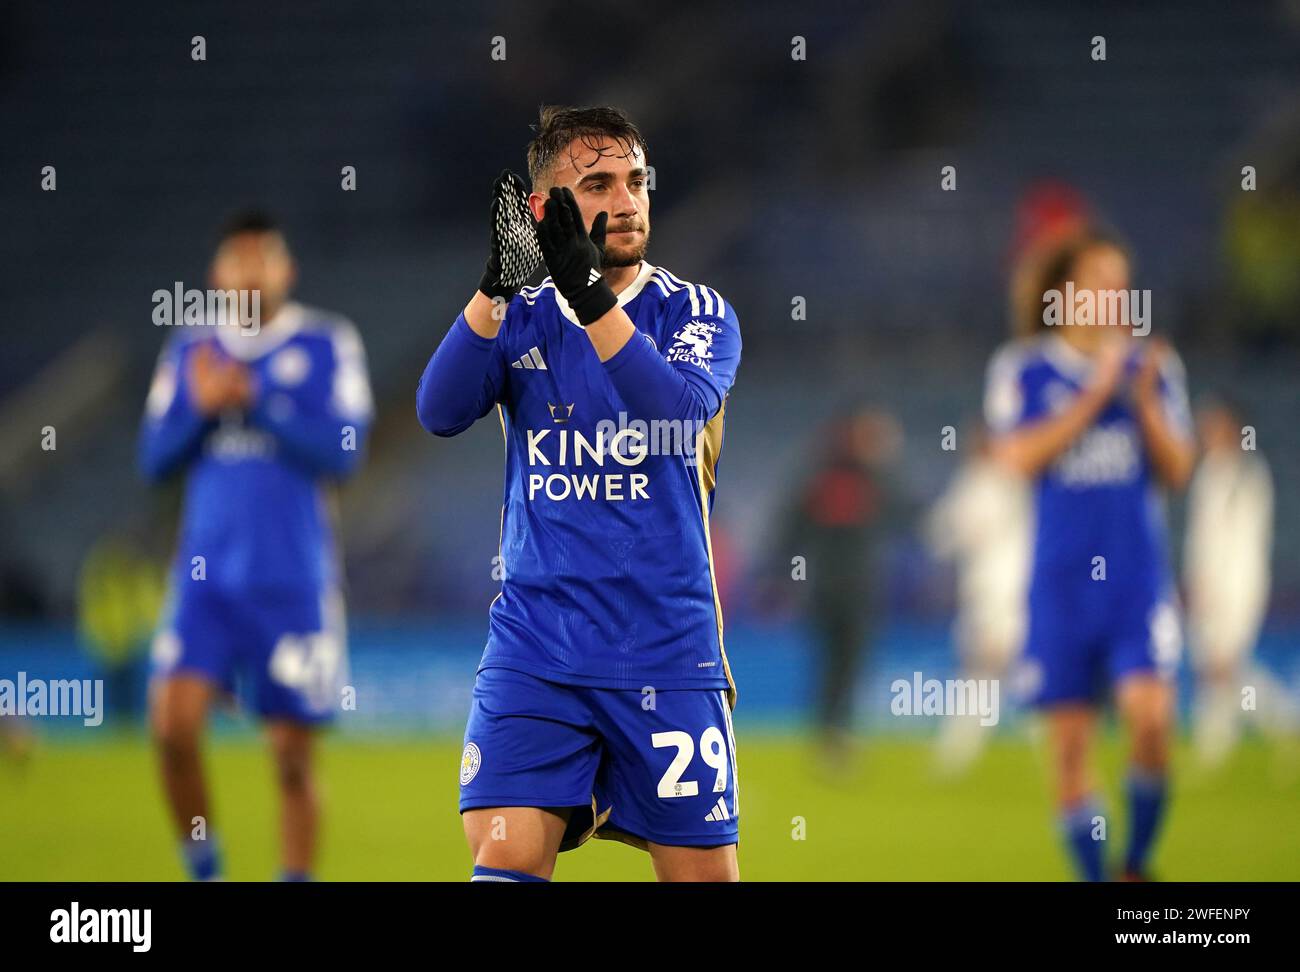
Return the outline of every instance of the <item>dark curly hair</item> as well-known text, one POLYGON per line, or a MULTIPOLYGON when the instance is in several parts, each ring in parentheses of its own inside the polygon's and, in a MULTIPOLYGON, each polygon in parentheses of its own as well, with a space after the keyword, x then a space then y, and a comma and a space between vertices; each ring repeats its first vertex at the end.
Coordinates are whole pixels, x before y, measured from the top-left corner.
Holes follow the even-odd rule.
POLYGON ((1067 237, 1037 256, 1025 275, 1025 287, 1023 292, 1015 296, 1014 319, 1015 331, 1020 336, 1030 336, 1046 326, 1042 317, 1044 295, 1053 290, 1063 290, 1067 281, 1072 279, 1078 260, 1090 250, 1101 248, 1118 250, 1131 265, 1133 261, 1131 249, 1119 235, 1107 229, 1092 227, 1067 237))
POLYGON ((546 187, 555 163, 560 156, 575 139, 581 140, 584 145, 594 149, 606 140, 614 140, 620 147, 624 156, 639 148, 645 155, 646 143, 637 127, 621 109, 610 106, 583 107, 541 106, 538 123, 532 126, 535 135, 527 148, 528 171, 535 191, 539 191, 546 187))

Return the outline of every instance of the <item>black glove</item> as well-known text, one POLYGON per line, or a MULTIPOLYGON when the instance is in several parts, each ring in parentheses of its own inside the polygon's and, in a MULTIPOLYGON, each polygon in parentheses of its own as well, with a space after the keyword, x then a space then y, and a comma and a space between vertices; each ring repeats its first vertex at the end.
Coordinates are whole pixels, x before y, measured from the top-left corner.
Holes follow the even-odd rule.
POLYGON ((545 262, 557 290, 570 304, 579 323, 585 327, 601 317, 617 305, 617 299, 601 274, 608 213, 603 211, 597 215, 588 234, 576 199, 569 188, 552 187, 544 209, 544 218, 537 226, 537 235, 545 262))
POLYGON ((491 231, 490 254, 478 289, 489 298, 500 298, 509 301, 535 272, 542 259, 537 237, 536 226, 527 202, 529 193, 521 178, 509 170, 503 170, 494 184, 491 208, 491 231))

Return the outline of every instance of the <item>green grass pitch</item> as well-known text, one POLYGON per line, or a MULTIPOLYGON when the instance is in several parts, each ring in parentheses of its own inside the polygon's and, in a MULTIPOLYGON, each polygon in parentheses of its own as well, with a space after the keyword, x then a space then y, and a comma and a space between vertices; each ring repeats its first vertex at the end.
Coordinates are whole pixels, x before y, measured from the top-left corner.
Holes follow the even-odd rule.
MULTIPOLYGON (((797 736, 742 733, 739 747, 742 877, 754 880, 1059 880, 1070 877, 1047 799, 1040 754, 1027 742, 1013 737, 998 741, 970 777, 942 783, 931 776, 930 750, 923 740, 865 739, 856 769, 848 778, 830 779, 817 771, 811 742, 797 736), (798 817, 803 821, 805 839, 794 839, 798 817)), ((0 880, 173 880, 182 876, 168 833, 150 750, 142 737, 122 736, 90 744, 44 740, 22 768, 0 762, 0 880)), ((455 808, 460 745, 457 739, 366 741, 331 736, 322 744, 322 776, 327 818, 320 878, 327 880, 466 880, 470 866, 455 808)), ((1251 742, 1215 777, 1177 776, 1172 812, 1154 863, 1158 876, 1172 880, 1299 880, 1300 872, 1300 785, 1279 773, 1275 754, 1251 742)), ((256 738, 246 734, 219 738, 207 750, 216 817, 231 880, 267 880, 276 874, 275 808, 269 759, 256 738)), ((615 842, 595 841, 560 858, 556 880, 648 880, 652 870, 643 853, 615 842)), ((1113 740, 1102 751, 1108 808, 1122 810, 1118 784, 1122 754, 1113 740)), ((1121 850, 1125 824, 1119 812, 1108 834, 1112 858, 1121 850)))

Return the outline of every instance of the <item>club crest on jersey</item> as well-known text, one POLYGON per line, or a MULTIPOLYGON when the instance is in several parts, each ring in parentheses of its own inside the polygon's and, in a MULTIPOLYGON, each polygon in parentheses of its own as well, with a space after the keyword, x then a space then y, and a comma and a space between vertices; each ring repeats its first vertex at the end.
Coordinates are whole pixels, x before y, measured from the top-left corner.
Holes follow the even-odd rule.
POLYGON ((481 752, 475 743, 469 742, 465 747, 462 756, 460 772, 460 784, 464 786, 469 784, 475 777, 481 765, 481 752))
POLYGON ((714 336, 723 330, 719 325, 699 320, 692 320, 676 331, 673 336, 675 342, 669 349, 665 359, 670 362, 684 361, 694 364, 711 373, 711 367, 707 361, 713 357, 712 348, 714 336))
POLYGON ((308 355, 301 347, 291 346, 280 351, 273 356, 270 362, 270 372, 276 383, 282 386, 289 387, 301 384, 306 378, 310 369, 310 360, 308 355))

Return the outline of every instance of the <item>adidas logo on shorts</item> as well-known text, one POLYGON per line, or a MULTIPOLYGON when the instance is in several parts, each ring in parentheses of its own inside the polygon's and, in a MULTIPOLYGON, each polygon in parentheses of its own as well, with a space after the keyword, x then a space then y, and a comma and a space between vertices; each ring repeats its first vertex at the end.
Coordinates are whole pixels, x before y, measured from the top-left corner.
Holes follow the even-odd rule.
POLYGON ((706 817, 706 821, 717 822, 725 821, 731 818, 726 806, 725 799, 720 797, 716 805, 706 817))

